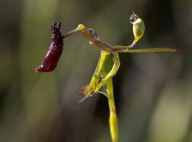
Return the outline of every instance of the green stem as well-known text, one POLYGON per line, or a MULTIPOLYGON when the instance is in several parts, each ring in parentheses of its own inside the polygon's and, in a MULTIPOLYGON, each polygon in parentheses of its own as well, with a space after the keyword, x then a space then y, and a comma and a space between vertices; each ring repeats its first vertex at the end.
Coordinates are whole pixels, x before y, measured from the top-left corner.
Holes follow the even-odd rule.
POLYGON ((115 104, 114 99, 113 86, 113 82, 111 77, 107 83, 107 87, 108 101, 110 115, 109 118, 110 131, 112 140, 112 142, 118 142, 118 133, 119 135, 118 128, 118 117, 117 119, 115 104))
POLYGON ((106 84, 106 89, 108 98, 109 112, 110 113, 109 118, 110 133, 111 133, 112 142, 118 142, 118 133, 119 135, 118 128, 118 119, 116 113, 115 103, 114 99, 113 84, 112 78, 115 74, 119 68, 120 65, 118 53, 114 54, 111 53, 106 55, 106 58, 104 63, 102 72, 103 80, 105 80, 106 84), (113 74, 109 76, 111 77, 108 77, 109 73, 110 74, 113 74), (104 79, 107 78, 107 80, 104 79))

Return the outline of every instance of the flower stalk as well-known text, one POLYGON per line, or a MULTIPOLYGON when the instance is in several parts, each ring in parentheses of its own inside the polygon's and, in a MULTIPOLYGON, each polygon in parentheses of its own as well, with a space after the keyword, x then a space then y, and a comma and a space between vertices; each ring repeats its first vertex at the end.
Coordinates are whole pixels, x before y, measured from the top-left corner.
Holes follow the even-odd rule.
MULTIPOLYGON (((109 111, 109 123, 111 136, 112 142, 118 142, 119 129, 118 128, 118 118, 116 112, 114 96, 113 83, 112 77, 109 79, 108 80, 106 84, 106 89, 108 101, 109 111)), ((115 58, 112 54, 108 54, 105 61, 103 68, 102 74, 105 78, 107 76, 112 69, 113 67, 113 62, 115 62, 115 64, 119 64, 118 61, 119 60, 113 61, 117 58, 120 59, 117 57, 115 58)))

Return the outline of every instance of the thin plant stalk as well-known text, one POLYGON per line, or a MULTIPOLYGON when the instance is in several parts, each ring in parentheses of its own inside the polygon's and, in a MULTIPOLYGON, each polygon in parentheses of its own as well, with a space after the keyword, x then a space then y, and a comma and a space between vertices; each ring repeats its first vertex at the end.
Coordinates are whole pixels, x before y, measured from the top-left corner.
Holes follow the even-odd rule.
MULTIPOLYGON (((117 119, 115 104, 114 97, 113 84, 112 77, 110 77, 107 82, 106 85, 106 90, 108 99, 109 111, 109 123, 111 136, 112 142, 118 142, 118 137, 119 133, 118 126, 118 117, 117 119)), ((118 69, 119 65, 120 66, 119 57, 120 56, 114 56, 114 54, 110 53, 111 54, 107 54, 106 57, 105 61, 103 66, 102 75, 104 78, 113 70, 114 66, 118 69), (116 65, 117 63, 118 65, 116 65)))
POLYGON ((112 78, 110 79, 109 80, 107 84, 106 83, 107 89, 106 88, 108 96, 109 113, 110 114, 109 117, 109 122, 110 130, 112 141, 113 142, 118 142, 119 131, 118 128, 118 118, 116 112, 114 97, 113 84, 112 78))

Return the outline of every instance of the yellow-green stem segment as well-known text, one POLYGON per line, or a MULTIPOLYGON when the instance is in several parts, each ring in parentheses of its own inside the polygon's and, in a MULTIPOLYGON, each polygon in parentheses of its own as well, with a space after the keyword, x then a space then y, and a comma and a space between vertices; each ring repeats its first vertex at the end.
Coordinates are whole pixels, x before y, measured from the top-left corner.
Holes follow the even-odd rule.
POLYGON ((114 99, 113 87, 113 83, 112 78, 110 79, 109 80, 107 84, 107 88, 108 100, 109 110, 110 114, 109 119, 110 132, 111 134, 112 142, 118 142, 118 134, 119 136, 118 127, 118 118, 116 112, 115 104, 114 99))
MULTIPOLYGON (((108 98, 109 112, 110 113, 109 118, 110 133, 111 133, 112 142, 118 142, 118 137, 119 133, 118 128, 118 119, 116 113, 115 103, 114 99, 113 84, 112 77, 108 79, 106 85, 107 94, 108 98)), ((106 57, 103 67, 102 74, 103 77, 106 77, 111 71, 114 66, 114 62, 119 61, 119 58, 120 57, 113 55, 115 54, 109 53, 111 54, 107 54, 106 57), (117 57, 118 59, 116 59, 117 57)), ((118 62, 117 63, 118 65, 118 62)))

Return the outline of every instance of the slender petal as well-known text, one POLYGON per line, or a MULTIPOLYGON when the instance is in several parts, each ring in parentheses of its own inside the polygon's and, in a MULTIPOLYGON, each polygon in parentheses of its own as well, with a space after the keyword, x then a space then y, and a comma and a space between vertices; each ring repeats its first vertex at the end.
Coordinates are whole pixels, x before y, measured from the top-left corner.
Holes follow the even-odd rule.
POLYGON ((131 49, 124 51, 118 51, 121 53, 138 53, 153 52, 181 52, 183 51, 178 49, 164 48, 147 48, 145 49, 131 49))

